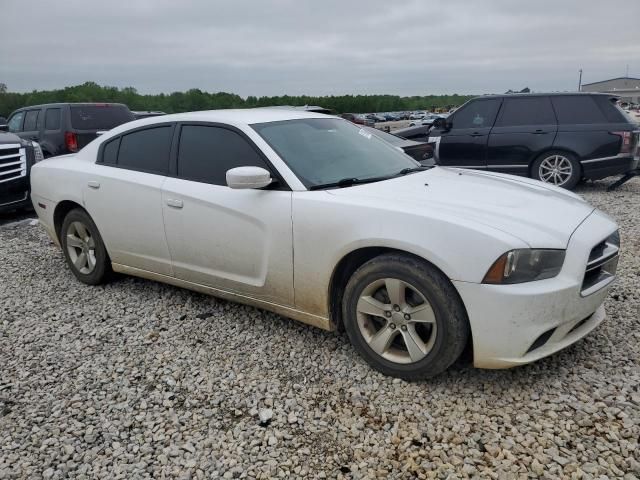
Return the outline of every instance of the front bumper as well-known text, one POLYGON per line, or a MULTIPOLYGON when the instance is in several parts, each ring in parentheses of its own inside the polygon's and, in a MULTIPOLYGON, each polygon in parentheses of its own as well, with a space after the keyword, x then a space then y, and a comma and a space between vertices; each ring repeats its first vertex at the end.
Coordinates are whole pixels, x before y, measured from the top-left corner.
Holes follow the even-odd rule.
POLYGON ((0 212, 8 211, 16 209, 30 206, 31 204, 29 197, 30 189, 28 177, 22 177, 16 179, 0 183, 0 212))
POLYGON ((574 232, 569 242, 563 268, 556 278, 514 285, 492 285, 453 281, 466 307, 471 327, 473 341, 474 365, 480 368, 507 368, 529 363, 554 353, 581 339, 601 323, 605 317, 605 310, 603 305, 614 277, 595 292, 584 296, 583 283, 587 263, 592 248, 612 234, 617 228, 616 224, 604 214, 595 211, 574 232))

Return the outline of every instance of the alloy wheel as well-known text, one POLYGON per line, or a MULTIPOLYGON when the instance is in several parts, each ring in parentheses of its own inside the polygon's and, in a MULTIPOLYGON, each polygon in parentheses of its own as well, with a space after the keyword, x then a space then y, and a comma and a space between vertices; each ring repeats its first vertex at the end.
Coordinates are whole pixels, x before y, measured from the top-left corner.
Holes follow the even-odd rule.
POLYGON ((553 184, 559 186, 561 186, 568 182, 573 173, 573 167, 571 162, 567 157, 555 154, 545 158, 540 164, 538 174, 539 172, 539 178, 544 182, 553 184))
POLYGON ((90 231, 82 222, 74 221, 69 226, 66 233, 66 244, 69 257, 74 267, 82 274, 91 274, 96 267, 95 242, 90 231))
POLYGON ((408 283, 394 278, 384 278, 372 282, 362 291, 357 304, 357 321, 360 332, 368 345, 374 352, 389 361, 402 364, 415 363, 426 357, 433 348, 437 333, 435 314, 429 302, 417 289, 408 283))

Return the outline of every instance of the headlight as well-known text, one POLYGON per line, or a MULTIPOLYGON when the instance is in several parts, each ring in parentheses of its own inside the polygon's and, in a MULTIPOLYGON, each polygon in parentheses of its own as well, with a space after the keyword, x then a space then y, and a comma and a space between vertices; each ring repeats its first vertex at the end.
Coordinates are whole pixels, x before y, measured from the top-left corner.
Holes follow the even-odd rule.
POLYGON ((551 278, 557 276, 561 269, 565 258, 565 250, 538 249, 518 249, 509 251, 497 259, 488 271, 484 278, 483 283, 494 284, 512 284, 521 283, 551 278))

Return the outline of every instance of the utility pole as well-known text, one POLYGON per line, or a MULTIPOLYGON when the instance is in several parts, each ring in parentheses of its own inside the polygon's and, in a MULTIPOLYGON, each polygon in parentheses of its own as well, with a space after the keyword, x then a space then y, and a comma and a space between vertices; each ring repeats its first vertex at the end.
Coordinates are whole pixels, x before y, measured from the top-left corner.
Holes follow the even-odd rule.
POLYGON ((578 92, 582 91, 581 90, 581 88, 582 76, 583 71, 581 68, 579 71, 579 75, 578 92))

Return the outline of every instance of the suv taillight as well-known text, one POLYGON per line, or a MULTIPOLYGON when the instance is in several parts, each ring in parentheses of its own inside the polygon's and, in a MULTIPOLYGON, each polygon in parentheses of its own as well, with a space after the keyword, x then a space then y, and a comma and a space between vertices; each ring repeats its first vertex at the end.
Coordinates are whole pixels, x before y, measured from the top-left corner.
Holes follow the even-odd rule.
POLYGON ((71 132, 65 132, 64 137, 66 149, 71 152, 76 152, 78 151, 78 147, 77 136, 75 133, 71 132))
POLYGON ((619 153, 623 154, 624 153, 631 153, 632 147, 632 141, 633 137, 632 132, 628 131, 620 131, 618 132, 610 132, 611 134, 616 135, 621 137, 621 144, 619 153))

